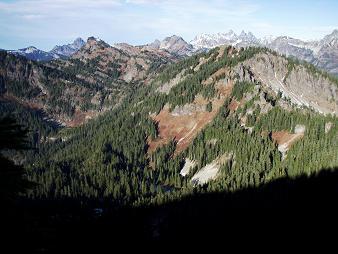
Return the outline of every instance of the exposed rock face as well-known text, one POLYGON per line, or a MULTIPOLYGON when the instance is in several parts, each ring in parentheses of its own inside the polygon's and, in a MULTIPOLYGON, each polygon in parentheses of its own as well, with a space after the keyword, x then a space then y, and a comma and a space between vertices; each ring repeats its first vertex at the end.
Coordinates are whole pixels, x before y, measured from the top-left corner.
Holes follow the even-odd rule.
POLYGON ((173 53, 184 56, 185 55, 190 55, 194 47, 186 42, 180 37, 173 35, 173 36, 165 38, 161 43, 160 45, 160 49, 165 49, 171 53, 173 53))
POLYGON ((297 124, 294 129, 294 133, 297 134, 304 134, 306 129, 305 125, 297 124))
POLYGON ((199 105, 195 104, 191 103, 193 104, 186 104, 182 106, 177 106, 173 109, 171 113, 173 116, 177 116, 192 115, 198 112, 205 112, 206 110, 206 105, 199 105))
POLYGON ((145 46, 148 48, 153 48, 158 49, 165 50, 173 54, 175 54, 179 56, 191 56, 194 51, 194 49, 192 45, 188 43, 182 38, 178 36, 174 35, 173 36, 167 37, 162 41, 156 40, 152 43, 145 46))
POLYGON ((190 182, 194 185, 202 185, 208 182, 217 178, 219 170, 222 165, 233 158, 233 153, 226 153, 205 166, 201 169, 191 178, 190 182))
POLYGON ((288 56, 295 56, 297 59, 304 60, 311 63, 315 60, 315 57, 313 51, 307 43, 300 40, 296 39, 286 36, 280 36, 282 37, 278 37, 266 46, 270 47, 269 48, 274 50, 281 54, 288 56))
POLYGON ((259 100, 255 101, 254 104, 256 107, 257 105, 261 108, 260 109, 261 114, 265 114, 269 112, 273 107, 270 103, 268 103, 264 97, 263 93, 262 92, 259 96, 259 100))
POLYGON ((73 43, 65 45, 59 46, 55 46, 50 52, 50 53, 62 56, 69 57, 78 51, 81 47, 85 45, 85 43, 82 38, 77 38, 73 43))
POLYGON ((186 158, 185 161, 185 163, 181 171, 180 172, 181 175, 184 176, 188 175, 190 171, 196 164, 196 162, 192 160, 191 160, 188 158, 186 158))
POLYGON ((329 132, 333 126, 333 123, 332 122, 328 122, 326 123, 325 124, 325 132, 326 134, 329 133, 329 132))
POLYGON ((168 95, 171 89, 177 85, 178 83, 184 79, 183 76, 185 70, 184 70, 177 74, 175 78, 161 85, 156 91, 162 93, 164 93, 168 95))
POLYGON ((219 170, 219 164, 218 166, 217 162, 212 162, 204 167, 192 177, 191 182, 192 184, 197 185, 202 185, 206 183, 211 180, 213 180, 217 178, 217 174, 219 170))
POLYGON ((289 98, 291 102, 299 106, 304 106, 309 107, 321 113, 328 114, 334 114, 338 115, 338 86, 326 77, 312 73, 303 66, 297 66, 291 69, 288 69, 288 60, 282 57, 268 52, 257 54, 252 58, 238 65, 234 69, 236 73, 238 73, 240 80, 259 81, 270 88, 276 93, 281 92, 284 97, 289 98))

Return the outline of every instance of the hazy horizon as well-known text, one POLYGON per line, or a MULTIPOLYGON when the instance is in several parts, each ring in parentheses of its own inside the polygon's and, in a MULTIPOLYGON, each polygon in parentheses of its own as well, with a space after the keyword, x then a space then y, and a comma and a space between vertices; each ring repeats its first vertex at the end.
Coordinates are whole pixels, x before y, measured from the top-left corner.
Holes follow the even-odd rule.
POLYGON ((174 34, 180 36, 188 42, 192 40, 196 35, 204 33, 223 33, 232 30, 238 34, 242 31, 251 32, 258 37, 285 35, 304 40, 314 40, 319 39, 338 28, 338 23, 335 16, 338 10, 338 2, 331 0, 314 1, 314 0, 287 1, 243 0, 239 1, 231 0, 213 0, 209 1, 197 0, 180 1, 176 0, 101 0, 94 1, 86 0, 1 0, 0 5, 0 48, 7 49, 15 49, 33 46, 43 50, 49 51, 56 45, 68 44, 78 37, 86 39, 90 36, 98 37, 110 44, 124 42, 134 45, 142 45, 174 34))

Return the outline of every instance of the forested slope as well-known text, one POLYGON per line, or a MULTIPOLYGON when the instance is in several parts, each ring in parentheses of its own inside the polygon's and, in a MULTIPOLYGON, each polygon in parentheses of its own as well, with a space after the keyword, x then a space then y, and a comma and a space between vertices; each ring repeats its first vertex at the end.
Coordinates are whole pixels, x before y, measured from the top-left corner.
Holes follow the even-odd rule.
MULTIPOLYGON (((338 124, 334 109, 337 104, 337 83, 322 75, 332 94, 328 105, 322 104, 327 113, 323 114, 305 103, 307 99, 303 99, 304 104, 295 104, 283 89, 278 90, 253 71, 250 60, 258 54, 272 60, 277 54, 266 49, 252 48, 237 50, 231 47, 221 47, 202 54, 196 55, 169 66, 148 85, 139 88, 128 96, 117 108, 80 127, 61 132, 55 141, 44 144, 38 153, 28 159, 28 179, 41 184, 27 196, 34 199, 81 200, 109 206, 157 204, 197 193, 220 191, 235 191, 246 187, 259 186, 281 177, 292 177, 302 174, 311 174, 325 168, 335 168, 338 164, 338 124), (186 166, 185 174, 180 170, 186 166)), ((298 65, 294 70, 301 69, 316 81, 321 73, 314 72, 305 66, 298 65)), ((283 58, 282 63, 288 66, 290 59, 283 58)), ((297 82, 289 81, 288 85, 297 87, 297 82)), ((321 84, 315 84, 313 89, 320 89, 321 84)), ((301 96, 295 89, 293 96, 301 96)), ((280 84, 278 79, 273 85, 280 84)))

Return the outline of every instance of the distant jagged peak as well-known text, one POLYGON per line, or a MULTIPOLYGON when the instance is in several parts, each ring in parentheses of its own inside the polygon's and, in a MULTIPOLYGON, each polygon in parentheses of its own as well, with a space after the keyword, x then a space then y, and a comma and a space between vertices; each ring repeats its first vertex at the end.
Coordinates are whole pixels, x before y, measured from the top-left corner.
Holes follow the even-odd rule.
POLYGON ((91 36, 87 38, 87 43, 94 42, 98 42, 102 40, 93 36, 91 36))
POLYGON ((333 41, 337 41, 338 39, 338 29, 334 29, 332 33, 325 36, 321 41, 323 44, 332 44, 333 41))
POLYGON ((172 36, 165 38, 160 44, 160 49, 164 49, 173 54, 175 54, 181 56, 185 56, 190 55, 192 54, 194 49, 192 45, 188 43, 181 37, 176 35, 172 35, 172 36))
POLYGON ((141 52, 142 46, 134 46, 127 43, 116 43, 112 45, 115 48, 124 52, 125 53, 129 54, 131 56, 137 56, 141 54, 141 52))
POLYGON ((331 34, 327 35, 329 36, 333 36, 337 38, 338 38, 338 29, 334 29, 331 34))
POLYGON ((231 29, 227 32, 220 32, 212 34, 202 33, 198 35, 196 35, 194 39, 191 41, 206 40, 216 40, 221 38, 230 39, 237 39, 237 37, 236 33, 232 30, 231 29))
POLYGON ((165 50, 172 54, 175 54, 180 56, 191 55, 193 51, 193 46, 185 41, 182 37, 176 35, 172 35, 165 38, 161 41, 157 39, 153 42, 144 46, 146 48, 160 50, 165 50))
POLYGON ((103 40, 98 37, 91 36, 87 38, 87 43, 90 42, 98 42, 96 43, 100 42, 104 42, 105 43, 103 40))
MULTIPOLYGON (((161 41, 159 42, 162 44, 167 43, 172 44, 180 42, 187 43, 182 37, 176 35, 172 35, 167 37, 166 37, 161 41)), ((158 43, 158 40, 155 40, 155 42, 157 41, 158 43)))
POLYGON ((185 44, 189 44, 181 37, 176 35, 172 35, 172 36, 167 37, 161 42, 161 46, 159 47, 169 47, 174 45, 175 44, 180 43, 185 44))
POLYGON ((271 43, 275 40, 276 40, 277 37, 272 35, 267 35, 269 36, 263 36, 265 37, 261 38, 261 42, 263 45, 267 45, 271 43))
POLYGON ((238 37, 238 39, 243 41, 246 42, 250 42, 254 43, 258 42, 258 39, 254 36, 252 32, 250 32, 250 31, 246 33, 243 29, 241 33, 238 37))
POLYGON ((73 45, 78 47, 82 47, 85 43, 85 42, 81 37, 77 37, 79 38, 76 38, 72 44, 73 45))
POLYGON ((21 51, 27 54, 30 53, 32 53, 36 51, 39 51, 39 49, 38 49, 34 46, 28 46, 28 47, 20 49, 17 51, 21 51))
POLYGON ((85 45, 85 43, 82 38, 78 37, 72 43, 64 45, 58 46, 60 45, 55 46, 49 53, 56 55, 67 57, 71 56, 72 55, 78 51, 79 49, 85 45))
POLYGON ((174 34, 172 35, 167 37, 163 40, 183 40, 183 38, 174 34))
POLYGON ((157 38, 155 41, 147 45, 147 46, 157 49, 159 49, 161 44, 161 40, 160 42, 157 38))
POLYGON ((225 44, 228 45, 237 46, 235 45, 242 46, 246 46, 250 44, 259 44, 259 40, 255 37, 253 33, 249 32, 245 32, 244 30, 238 35, 232 30, 228 30, 230 31, 222 33, 206 34, 202 34, 198 35, 190 42, 194 47, 198 49, 203 48, 211 48, 225 44))
POLYGON ((89 36, 85 45, 84 45, 85 47, 94 46, 107 47, 111 47, 110 45, 101 39, 99 38, 93 37, 95 36, 90 36, 90 38, 89 36))
POLYGON ((78 48, 82 47, 85 43, 85 41, 80 37, 77 38, 71 43, 63 45, 57 45, 52 49, 54 50, 55 48, 62 47, 67 47, 67 46, 69 47, 78 48))

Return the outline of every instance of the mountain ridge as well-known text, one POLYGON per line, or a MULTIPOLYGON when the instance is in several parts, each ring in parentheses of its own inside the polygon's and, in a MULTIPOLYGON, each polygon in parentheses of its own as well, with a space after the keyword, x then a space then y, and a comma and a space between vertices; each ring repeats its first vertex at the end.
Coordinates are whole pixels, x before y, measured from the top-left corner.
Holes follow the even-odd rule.
POLYGON ((75 39, 72 43, 60 46, 55 46, 52 50, 48 51, 44 51, 32 46, 16 50, 5 50, 8 52, 16 55, 20 55, 25 57, 30 60, 39 61, 49 61, 57 59, 64 59, 71 56, 73 54, 77 52, 85 43, 82 38, 78 37, 80 38, 75 39))
POLYGON ((203 48, 210 49, 222 45, 229 45, 239 47, 257 46, 270 48, 281 54, 294 57, 300 60, 303 60, 313 64, 321 69, 325 70, 334 75, 338 75, 338 29, 334 29, 332 33, 325 36, 319 40, 305 41, 287 36, 270 37, 266 37, 259 39, 254 36, 251 32, 246 33, 243 30, 240 35, 235 34, 231 29, 228 33, 207 34, 203 34, 194 38, 190 43, 196 48, 202 49, 203 48))
MULTIPOLYGON (((297 59, 311 63, 323 70, 325 70, 334 75, 338 76, 338 29, 335 29, 329 34, 318 40, 305 41, 288 36, 268 36, 261 38, 257 38, 253 33, 242 31, 238 36, 232 29, 225 33, 207 34, 202 34, 195 36, 195 38, 189 42, 185 41, 182 37, 176 35, 168 36, 161 41, 157 39, 153 42, 145 45, 135 46, 147 50, 163 50, 181 57, 187 57, 202 51, 206 51, 218 46, 225 45, 229 45, 237 47, 247 47, 251 46, 266 47, 274 50, 281 54, 297 58, 297 59)), ((43 61, 48 61, 61 58, 63 59, 69 57, 77 51, 80 47, 84 45, 84 41, 78 37, 73 43, 61 46, 55 46, 51 51, 47 52, 39 50, 33 46, 18 50, 9 50, 9 52, 22 55, 32 60, 43 61)), ((116 43, 112 45, 118 47, 124 43, 116 43)))
POLYGON ((123 98, 135 88, 149 82, 160 68, 169 63, 175 62, 179 59, 168 52, 155 50, 149 51, 129 45, 125 45, 119 49, 111 46, 105 42, 93 37, 89 37, 86 43, 77 51, 68 58, 55 60, 47 62, 38 62, 29 60, 21 56, 16 56, 5 51, 0 51, 0 86, 0 98, 16 103, 20 102, 23 105, 43 110, 51 117, 63 125, 73 127, 80 125, 92 118, 118 105, 123 98))

